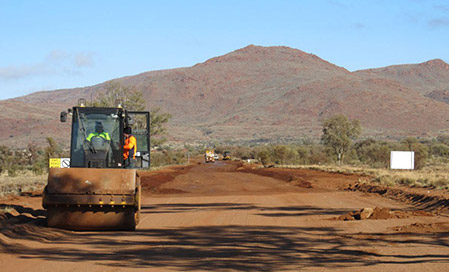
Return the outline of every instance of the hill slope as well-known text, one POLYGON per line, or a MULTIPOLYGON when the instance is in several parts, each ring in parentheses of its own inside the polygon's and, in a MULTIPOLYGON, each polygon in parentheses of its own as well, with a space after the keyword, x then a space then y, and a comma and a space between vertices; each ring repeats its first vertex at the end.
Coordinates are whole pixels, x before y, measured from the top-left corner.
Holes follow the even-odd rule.
MULTIPOLYGON (((342 113, 352 118, 360 119, 365 135, 385 137, 399 137, 407 135, 430 136, 447 131, 449 111, 449 106, 440 95, 431 95, 436 90, 449 89, 449 78, 448 65, 439 59, 419 64, 405 65, 351 72, 305 52, 287 47, 263 47, 251 45, 225 55, 210 59, 193 67, 149 72, 117 79, 122 85, 135 86, 143 92, 148 108, 161 107, 163 111, 172 113, 173 118, 169 125, 170 139, 179 141, 241 139, 263 138, 272 140, 281 137, 318 137, 321 132, 321 120, 338 113, 342 113)), ((61 130, 68 134, 67 124, 62 127, 57 120, 59 111, 71 106, 81 97, 89 98, 102 92, 104 88, 104 83, 89 87, 36 93, 15 99, 0 102, 0 126, 13 130, 15 113, 5 113, 3 109, 16 104, 26 108, 21 112, 31 111, 34 117, 20 119, 19 126, 25 128, 17 133, 0 133, 0 144, 14 139, 24 143, 32 139, 40 142, 45 135, 31 128, 30 124, 42 122, 39 127, 44 127, 48 134, 63 141, 63 133, 52 133, 61 130), (6 116, 14 120, 5 121, 6 116)))
POLYGON ((393 80, 405 86, 415 90, 422 94, 426 95, 436 90, 443 90, 449 88, 449 65, 440 59, 434 59, 420 64, 396 65, 382 68, 357 71, 354 73, 360 76, 366 78, 378 77, 393 80))

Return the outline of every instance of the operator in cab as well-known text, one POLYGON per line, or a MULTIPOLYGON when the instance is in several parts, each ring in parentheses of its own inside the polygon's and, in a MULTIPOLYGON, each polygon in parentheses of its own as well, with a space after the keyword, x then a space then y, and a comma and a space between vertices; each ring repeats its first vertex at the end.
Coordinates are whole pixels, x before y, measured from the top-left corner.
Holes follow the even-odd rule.
POLYGON ((98 137, 102 138, 107 141, 110 141, 111 139, 108 133, 104 131, 104 128, 102 122, 98 121, 96 121, 95 124, 95 132, 90 133, 87 137, 86 140, 90 142, 93 137, 98 137))
POLYGON ((137 142, 135 137, 131 134, 133 132, 132 131, 131 127, 125 127, 124 129, 124 133, 125 141, 123 149, 124 153, 123 155, 125 164, 125 168, 134 168, 136 163, 137 142))

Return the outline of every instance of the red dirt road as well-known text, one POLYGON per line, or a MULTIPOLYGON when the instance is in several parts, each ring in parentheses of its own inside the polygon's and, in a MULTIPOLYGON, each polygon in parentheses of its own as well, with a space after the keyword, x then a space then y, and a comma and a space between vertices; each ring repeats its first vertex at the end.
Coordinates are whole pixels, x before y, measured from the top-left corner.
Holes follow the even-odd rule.
POLYGON ((218 162, 214 164, 198 164, 142 173, 143 196, 141 222, 135 232, 78 232, 47 228, 45 224, 45 212, 40 205, 40 197, 19 197, 0 200, 1 207, 10 209, 8 213, 0 214, 0 271, 245 271, 449 271, 449 218, 443 202, 437 207, 417 202, 402 202, 381 196, 377 193, 368 193, 354 190, 354 185, 360 177, 307 170, 268 169, 255 169, 232 162, 218 162), (382 208, 387 219, 375 219, 342 221, 343 215, 365 208, 382 208))

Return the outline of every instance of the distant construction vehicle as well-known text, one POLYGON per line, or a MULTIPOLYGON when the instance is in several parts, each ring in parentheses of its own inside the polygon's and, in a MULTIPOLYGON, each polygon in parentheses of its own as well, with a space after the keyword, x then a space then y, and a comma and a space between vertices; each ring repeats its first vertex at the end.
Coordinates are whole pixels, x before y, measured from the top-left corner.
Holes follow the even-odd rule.
POLYGON ((70 158, 70 168, 49 168, 48 182, 43 192, 43 206, 47 211, 47 226, 73 230, 134 230, 139 221, 141 206, 141 186, 139 177, 136 169, 125 169, 124 150, 124 128, 132 127, 132 134, 137 140, 137 149, 134 154, 136 159, 135 168, 146 168, 150 166, 149 112, 128 111, 119 106, 115 108, 85 107, 81 104, 65 112, 61 112, 61 122, 66 122, 68 112, 72 117, 72 124, 70 158))
POLYGON ((215 161, 215 155, 214 150, 210 149, 207 149, 205 153, 205 162, 207 163, 211 162, 214 163, 215 161))
POLYGON ((223 156, 222 160, 230 160, 230 152, 229 151, 225 151, 223 154, 223 156))

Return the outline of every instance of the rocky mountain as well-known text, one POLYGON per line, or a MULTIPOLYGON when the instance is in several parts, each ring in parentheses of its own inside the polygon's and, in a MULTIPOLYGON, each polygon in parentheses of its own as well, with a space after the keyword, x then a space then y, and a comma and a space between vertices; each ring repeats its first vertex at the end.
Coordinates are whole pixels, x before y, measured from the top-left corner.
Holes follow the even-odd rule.
MULTIPOLYGON (((173 117, 169 125, 169 139, 175 141, 262 139, 273 140, 283 138, 319 137, 321 133, 321 121, 337 113, 341 113, 360 120, 366 136, 383 137, 432 136, 448 132, 449 118, 449 106, 442 97, 449 88, 449 65, 441 60, 433 60, 418 64, 397 65, 388 67, 351 72, 326 61, 317 56, 287 47, 263 47, 252 45, 186 68, 146 72, 138 75, 114 79, 127 86, 134 86, 143 92, 148 108, 160 107, 162 111, 171 113, 173 117)), ((95 86, 35 93, 30 95, 0 102, 0 144, 16 142, 19 146, 31 141, 42 142, 49 135, 62 142, 67 142, 69 127, 58 122, 59 112, 75 104, 79 96, 89 99, 104 91, 104 82, 95 86)))
POLYGON ((396 81, 402 85, 415 90, 422 94, 426 95, 435 90, 440 91, 449 88, 449 65, 440 59, 435 59, 419 64, 397 65, 382 68, 357 71, 354 73, 365 78, 371 78, 376 77, 388 79, 396 81))

